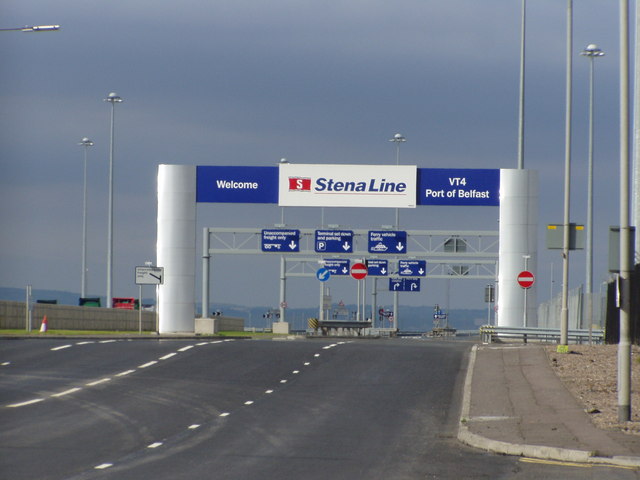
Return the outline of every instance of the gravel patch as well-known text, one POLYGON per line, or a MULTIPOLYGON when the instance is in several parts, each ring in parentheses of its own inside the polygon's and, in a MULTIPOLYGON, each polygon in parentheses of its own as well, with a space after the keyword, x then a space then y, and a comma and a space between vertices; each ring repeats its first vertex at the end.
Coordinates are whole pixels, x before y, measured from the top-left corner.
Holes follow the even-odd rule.
POLYGON ((618 345, 570 345, 568 354, 556 353, 556 345, 545 347, 549 361, 553 369, 568 389, 583 406, 595 425, 604 430, 619 431, 632 435, 640 435, 640 347, 632 345, 632 361, 631 421, 622 423, 618 421, 617 407, 618 403, 617 394, 617 365, 618 345))

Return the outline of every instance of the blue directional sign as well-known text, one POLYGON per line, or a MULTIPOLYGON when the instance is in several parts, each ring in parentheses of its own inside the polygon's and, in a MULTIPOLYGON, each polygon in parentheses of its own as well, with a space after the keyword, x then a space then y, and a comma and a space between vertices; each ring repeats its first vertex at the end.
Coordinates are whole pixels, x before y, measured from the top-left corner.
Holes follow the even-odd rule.
POLYGON ((331 277, 331 273, 327 268, 321 267, 323 268, 318 269, 316 273, 316 276, 318 280, 322 282, 326 282, 331 277))
POLYGON ((300 231, 293 229, 262 229, 261 247, 263 252, 290 253, 300 251, 300 231))
POLYGON ((315 251, 319 253, 353 253, 353 231, 347 230, 315 230, 315 251))
POLYGON ((368 269, 368 276, 388 276, 389 272, 388 264, 388 260, 382 259, 368 259, 366 262, 368 269))
POLYGON ((418 172, 418 205, 486 206, 499 206, 500 169, 456 169, 420 168, 418 172))
POLYGON ((344 276, 350 275, 350 259, 327 259, 323 260, 324 268, 328 270, 331 274, 331 275, 344 276))
POLYGON ((406 231, 368 231, 368 253, 385 254, 403 254, 407 252, 407 235, 406 231))
POLYGON ((400 276, 421 277, 426 276, 426 260, 399 260, 398 265, 398 275, 400 276))
POLYGON ((398 292, 420 292, 420 279, 412 278, 389 278, 389 291, 398 292))

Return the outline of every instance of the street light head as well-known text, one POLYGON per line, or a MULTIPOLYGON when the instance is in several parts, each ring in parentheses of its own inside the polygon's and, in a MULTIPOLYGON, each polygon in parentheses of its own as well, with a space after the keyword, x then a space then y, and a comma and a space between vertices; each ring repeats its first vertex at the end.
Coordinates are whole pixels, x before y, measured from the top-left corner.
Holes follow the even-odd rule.
POLYGON ((106 101, 112 103, 112 104, 116 103, 120 103, 124 100, 114 92, 111 92, 105 100, 106 101))
POLYGON ((281 158, 279 162, 281 164, 287 164, 290 162, 285 158, 281 158))
POLYGON ((94 144, 93 140, 92 142, 88 137, 83 137, 80 143, 78 143, 78 145, 87 147, 95 145, 94 144))
POLYGON ((606 54, 595 44, 589 44, 581 53, 581 55, 589 57, 596 57, 603 56, 606 54))
POLYGON ((397 142, 405 142, 406 140, 406 139, 402 134, 398 133, 396 133, 393 138, 388 141, 399 143, 397 142))

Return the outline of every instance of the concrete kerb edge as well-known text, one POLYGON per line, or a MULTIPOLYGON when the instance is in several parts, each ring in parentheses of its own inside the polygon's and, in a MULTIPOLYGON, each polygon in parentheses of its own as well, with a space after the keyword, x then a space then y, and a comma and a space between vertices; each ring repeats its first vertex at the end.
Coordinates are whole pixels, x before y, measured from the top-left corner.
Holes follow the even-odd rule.
POLYGON ((518 456, 547 460, 566 461, 579 463, 604 464, 631 467, 640 467, 640 457, 617 456, 613 457, 598 457, 596 452, 532 445, 516 444, 490 439, 471 432, 465 423, 470 418, 471 392, 471 386, 476 358, 478 345, 473 345, 470 355, 468 367, 463 389, 463 398, 457 438, 461 442, 472 447, 499 454, 518 456))

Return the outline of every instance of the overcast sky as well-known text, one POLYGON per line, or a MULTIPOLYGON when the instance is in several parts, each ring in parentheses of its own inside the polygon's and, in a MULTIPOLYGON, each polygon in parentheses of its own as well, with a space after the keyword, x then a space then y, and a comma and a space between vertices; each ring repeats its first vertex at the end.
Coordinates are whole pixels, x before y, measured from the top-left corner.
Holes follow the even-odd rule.
MULTIPOLYGON (((85 135, 96 143, 89 151, 88 291, 92 296, 106 294, 107 183, 110 106, 102 99, 116 91, 125 101, 116 106, 114 296, 137 296, 133 267, 155 259, 156 219, 156 173, 158 164, 221 165, 275 165, 282 156, 296 163, 395 164, 395 146, 387 140, 400 131, 408 140, 401 146, 400 163, 422 167, 473 168, 516 168, 521 0, 352 0, 315 2, 304 0, 184 0, 180 2, 69 0, 5 0, 0 8, 3 28, 37 24, 61 24, 61 31, 46 33, 0 32, 2 71, 0 78, 0 286, 80 291, 82 224, 82 148, 76 145, 85 135)), ((586 223, 588 60, 578 54, 589 42, 599 45, 607 55, 596 60, 595 209, 595 291, 607 276, 608 225, 619 224, 618 83, 619 59, 618 2, 607 0, 575 0, 574 5, 574 95, 571 222, 586 223)), ((556 292, 560 292, 561 254, 545 249, 546 224, 563 222, 566 2, 555 0, 527 1, 525 167, 540 171, 538 301, 549 299, 553 264, 556 292)), ((215 259, 212 301, 275 306, 278 302, 278 263, 273 257, 236 257, 215 259)), ((402 227, 414 229, 498 230, 496 207, 420 207, 402 214, 402 227)), ((198 205, 198 227, 265 227, 281 221, 278 206, 198 205)), ((393 223, 392 209, 330 209, 325 221, 359 229, 393 223)), ((452 281, 450 299, 451 308, 483 308, 484 281, 452 281)), ((424 306, 446 302, 446 281, 427 280, 420 295, 404 294, 401 302, 424 306)), ((317 305, 317 280, 291 280, 290 307, 317 305)), ((287 224, 314 228, 321 222, 318 210, 289 208, 286 212, 287 224)), ((584 252, 572 253, 570 289, 584 283, 584 252)), ((350 284, 334 283, 333 300, 356 301, 350 284)))

